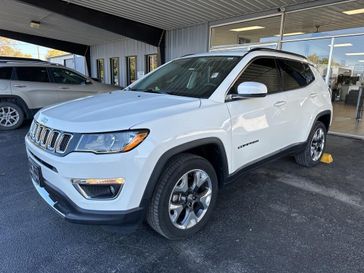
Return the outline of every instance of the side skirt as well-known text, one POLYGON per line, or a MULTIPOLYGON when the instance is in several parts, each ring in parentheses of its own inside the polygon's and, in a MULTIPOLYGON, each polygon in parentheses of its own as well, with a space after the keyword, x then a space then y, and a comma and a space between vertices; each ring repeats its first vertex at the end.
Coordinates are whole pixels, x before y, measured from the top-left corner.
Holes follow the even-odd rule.
POLYGON ((228 176, 225 181, 225 184, 228 184, 235 181, 235 180, 243 175, 264 165, 268 163, 276 160, 286 156, 293 155, 300 152, 304 150, 307 144, 307 142, 303 142, 301 143, 295 144, 282 149, 254 161, 240 168, 228 176))

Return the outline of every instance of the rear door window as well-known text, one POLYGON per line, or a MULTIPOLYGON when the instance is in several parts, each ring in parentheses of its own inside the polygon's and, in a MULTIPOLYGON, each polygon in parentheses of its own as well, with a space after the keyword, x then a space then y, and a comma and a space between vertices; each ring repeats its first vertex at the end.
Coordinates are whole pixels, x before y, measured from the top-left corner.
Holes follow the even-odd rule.
POLYGON ((0 70, 0 80, 10 80, 11 78, 13 68, 11 67, 1 67, 0 70))
POLYGON ((48 76, 47 69, 43 67, 16 67, 16 71, 17 79, 20 81, 40 82, 49 82, 49 78, 48 76))
POLYGON ((250 81, 253 82, 258 82, 266 85, 269 93, 273 93, 281 91, 281 81, 280 72, 278 67, 274 58, 259 58, 250 63, 243 72, 232 88, 231 93, 237 93, 237 88, 239 84, 250 81))
POLYGON ((314 76, 308 64, 293 60, 279 59, 278 62, 281 69, 283 84, 283 88, 285 91, 292 90, 304 87, 308 85, 314 80, 314 76))

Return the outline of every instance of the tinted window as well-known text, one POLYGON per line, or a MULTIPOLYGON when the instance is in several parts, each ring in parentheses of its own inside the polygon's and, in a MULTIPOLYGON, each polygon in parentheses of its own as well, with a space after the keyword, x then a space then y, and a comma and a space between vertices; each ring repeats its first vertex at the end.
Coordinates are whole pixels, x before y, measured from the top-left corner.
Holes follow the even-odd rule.
POLYGON ((54 82, 56 83, 67 84, 81 84, 85 83, 86 79, 83 77, 69 70, 60 68, 50 68, 49 70, 54 82))
POLYGON ((41 82, 49 82, 47 71, 47 69, 42 67, 17 67, 16 70, 17 75, 17 79, 20 81, 24 81, 41 82))
POLYGON ((281 84, 280 73, 273 58, 261 58, 255 60, 250 64, 248 66, 237 81, 232 88, 231 93, 237 93, 237 86, 241 83, 249 81, 258 82, 266 85, 269 93, 278 92, 276 91, 281 91, 281 84))
POLYGON ((241 57, 227 56, 203 56, 201 57, 195 57, 178 59, 158 69, 151 74, 145 77, 139 82, 133 86, 132 90, 149 92, 164 93, 180 96, 203 98, 207 98, 211 96, 216 89, 241 59, 241 57))
POLYGON ((287 60, 281 60, 277 61, 279 62, 281 68, 284 86, 284 90, 290 90, 304 87, 311 83, 314 79, 314 76, 308 64, 302 63, 297 61, 287 60))
POLYGON ((105 73, 104 69, 105 69, 104 63, 104 59, 98 59, 96 60, 97 74, 97 78, 102 82, 104 82, 105 78, 105 73))
POLYGON ((126 57, 126 61, 127 77, 127 83, 128 85, 132 83, 137 80, 137 57, 135 56, 128 56, 130 57, 126 57))
POLYGON ((12 71, 12 67, 3 67, 1 68, 0 69, 0 80, 10 80, 11 78, 12 71))

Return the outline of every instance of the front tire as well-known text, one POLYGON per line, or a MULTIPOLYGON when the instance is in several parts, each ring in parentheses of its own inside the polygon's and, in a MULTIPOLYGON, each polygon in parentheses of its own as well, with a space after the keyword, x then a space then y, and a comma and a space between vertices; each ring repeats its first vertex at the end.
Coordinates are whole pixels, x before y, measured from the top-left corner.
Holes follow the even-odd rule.
POLYGON ((0 131, 12 130, 15 129, 19 128, 22 124, 24 120, 24 114, 21 108, 17 105, 13 103, 9 102, 0 102, 0 131))
POLYGON ((324 152, 326 144, 326 140, 327 130, 325 126, 321 121, 317 121, 314 126, 311 132, 306 146, 304 150, 300 153, 295 156, 295 159, 298 164, 307 167, 313 167, 319 163, 324 152))
POLYGON ((165 237, 172 240, 182 239, 190 236, 201 229, 206 223, 210 217, 216 202, 218 191, 218 180, 214 169, 210 162, 203 158, 195 155, 186 153, 174 157, 166 166, 157 185, 147 212, 147 220, 150 226, 156 231, 165 237))

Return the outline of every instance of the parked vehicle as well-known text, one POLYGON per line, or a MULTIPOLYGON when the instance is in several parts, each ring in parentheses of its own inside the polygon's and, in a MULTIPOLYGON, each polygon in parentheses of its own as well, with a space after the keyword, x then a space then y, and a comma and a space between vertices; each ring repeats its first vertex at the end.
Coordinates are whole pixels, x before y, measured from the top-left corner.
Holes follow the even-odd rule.
POLYGON ((119 89, 114 86, 99 83, 94 80, 84 76, 73 70, 62 66, 34 59, 14 58, 2 57, 0 60, 0 130, 10 130, 18 128, 22 124, 25 119, 31 118, 40 108, 78 98, 97 94, 119 89))
POLYGON ((166 64, 129 86, 126 90, 82 99, 43 109, 36 115, 26 140, 26 149, 30 161, 32 181, 39 194, 64 218, 74 223, 131 225, 140 223, 145 217, 152 228, 168 239, 181 239, 193 234, 205 225, 213 212, 219 190, 231 179, 264 162, 285 155, 293 155, 299 165, 310 167, 317 165, 325 149, 326 135, 332 119, 332 108, 329 90, 316 68, 302 56, 280 51, 265 49, 255 49, 246 53, 240 52, 210 53, 182 57, 166 64))

